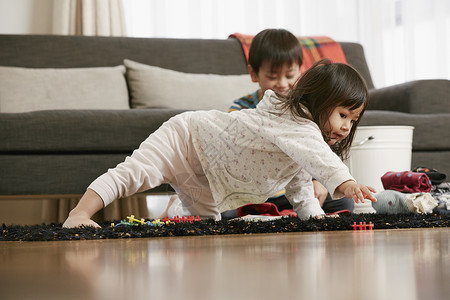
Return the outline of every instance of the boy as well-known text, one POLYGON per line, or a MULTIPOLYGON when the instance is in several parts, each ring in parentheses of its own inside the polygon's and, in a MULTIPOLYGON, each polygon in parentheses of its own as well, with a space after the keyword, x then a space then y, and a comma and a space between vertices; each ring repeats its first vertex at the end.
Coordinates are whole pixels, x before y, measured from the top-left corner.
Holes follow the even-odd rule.
POLYGON ((249 54, 249 58, 248 71, 253 82, 258 82, 261 88, 252 93, 235 100, 229 110, 229 112, 249 108, 256 108, 256 106, 262 98, 266 90, 270 89, 281 95, 286 96, 300 75, 300 67, 302 63, 302 48, 296 37, 288 31, 283 29, 267 29, 257 34, 252 41, 249 54))
MULTIPOLYGON (((253 82, 257 82, 261 88, 256 91, 235 100, 229 109, 229 112, 235 111, 243 109, 256 108, 256 106, 262 98, 266 90, 270 89, 283 96, 287 96, 299 77, 303 57, 301 45, 296 37, 289 31, 282 29, 267 29, 258 33, 252 41, 249 52, 248 71, 253 82)), ((326 213, 332 213, 343 210, 348 210, 352 212, 354 208, 354 201, 349 198, 344 198, 337 200, 332 200, 331 196, 323 185, 316 180, 313 179, 315 195, 326 213)), ((267 200, 269 202, 274 203, 280 211, 292 207, 284 195, 280 193, 267 200)), ((235 211, 222 213, 226 217, 231 217, 235 215, 235 211)))

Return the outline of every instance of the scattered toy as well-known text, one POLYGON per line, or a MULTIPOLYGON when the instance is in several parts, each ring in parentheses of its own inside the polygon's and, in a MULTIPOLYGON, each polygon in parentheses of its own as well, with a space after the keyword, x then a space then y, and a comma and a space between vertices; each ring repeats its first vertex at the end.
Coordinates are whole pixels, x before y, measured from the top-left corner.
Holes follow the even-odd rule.
POLYGON ((373 230, 374 224, 370 221, 367 225, 366 222, 359 222, 359 224, 358 225, 355 221, 352 226, 353 230, 373 230))
POLYGON ((179 216, 175 216, 172 218, 165 217, 163 220, 164 221, 172 221, 176 223, 180 223, 180 222, 184 223, 187 222, 191 223, 197 221, 201 221, 200 217, 199 216, 193 217, 195 216, 183 216, 180 218, 179 216))
POLYGON ((170 218, 166 217, 161 220, 162 219, 156 219, 152 221, 147 221, 143 218, 137 218, 134 215, 128 216, 127 215, 126 219, 122 220, 118 223, 117 224, 111 223, 112 228, 120 226, 145 226, 143 225, 152 226, 160 226, 183 222, 182 223, 188 222, 191 223, 195 221, 199 221, 201 220, 199 216, 181 216, 183 217, 176 216, 172 218, 170 218))

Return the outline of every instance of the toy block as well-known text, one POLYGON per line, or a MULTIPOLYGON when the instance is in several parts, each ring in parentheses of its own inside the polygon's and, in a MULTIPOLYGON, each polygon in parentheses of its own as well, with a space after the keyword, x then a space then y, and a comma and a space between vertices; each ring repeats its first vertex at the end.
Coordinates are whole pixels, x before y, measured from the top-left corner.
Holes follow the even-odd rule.
POLYGON ((133 215, 129 216, 126 217, 130 223, 134 223, 132 222, 136 221, 135 216, 133 215))
POLYGON ((125 217, 129 220, 127 221, 131 223, 135 223, 135 222, 140 224, 143 225, 144 225, 145 221, 145 219, 144 218, 138 219, 134 217, 136 216, 133 215, 125 217))
POLYGON ((359 222, 359 224, 358 225, 355 221, 352 226, 353 230, 373 230, 374 225, 370 220, 369 224, 366 224, 366 222, 359 222))
POLYGON ((168 224, 171 222, 178 223, 183 222, 181 223, 189 222, 191 223, 195 221, 201 221, 200 217, 198 215, 196 216, 181 216, 183 217, 176 216, 172 217, 174 218, 165 217, 162 219, 162 223, 164 223, 168 224))

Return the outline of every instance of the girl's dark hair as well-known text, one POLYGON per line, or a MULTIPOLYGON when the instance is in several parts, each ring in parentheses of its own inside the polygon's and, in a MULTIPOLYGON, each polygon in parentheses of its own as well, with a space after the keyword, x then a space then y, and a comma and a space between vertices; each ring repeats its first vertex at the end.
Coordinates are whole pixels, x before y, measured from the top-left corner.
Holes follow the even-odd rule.
POLYGON ((257 34, 252 40, 249 52, 249 63, 255 72, 258 73, 262 63, 268 61, 271 65, 271 71, 275 72, 281 67, 286 64, 291 65, 296 62, 300 67, 302 63, 302 49, 298 39, 290 32, 284 29, 265 29, 257 34))
POLYGON ((347 64, 339 63, 331 63, 329 59, 324 59, 317 62, 300 77, 288 96, 282 104, 282 109, 289 109, 295 115, 312 120, 318 125, 323 134, 325 141, 329 141, 328 134, 325 130, 326 126, 329 122, 329 118, 336 107, 342 106, 352 110, 363 107, 362 111, 358 119, 353 125, 348 136, 343 140, 331 146, 332 150, 343 159, 346 159, 357 127, 364 112, 367 107, 369 98, 367 86, 364 80, 357 70, 347 64), (307 108, 309 112, 305 111, 303 107, 307 108))

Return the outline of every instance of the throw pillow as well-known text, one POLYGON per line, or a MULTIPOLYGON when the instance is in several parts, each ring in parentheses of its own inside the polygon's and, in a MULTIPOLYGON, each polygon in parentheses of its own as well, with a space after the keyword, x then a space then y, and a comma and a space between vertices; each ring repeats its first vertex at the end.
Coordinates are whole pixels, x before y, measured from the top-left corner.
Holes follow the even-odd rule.
POLYGON ((203 109, 204 110, 215 109, 223 111, 227 111, 233 101, 244 95, 252 92, 259 88, 258 84, 252 82, 249 74, 236 75, 199 74, 186 73, 143 64, 125 59, 124 64, 127 69, 127 78, 131 96, 131 108, 167 108, 191 110, 203 109))
POLYGON ((125 76, 125 67, 120 65, 115 67, 73 68, 63 69, 41 68, 0 67, 0 112, 9 113, 15 113, 42 110, 67 109, 129 109, 129 99, 125 76))

